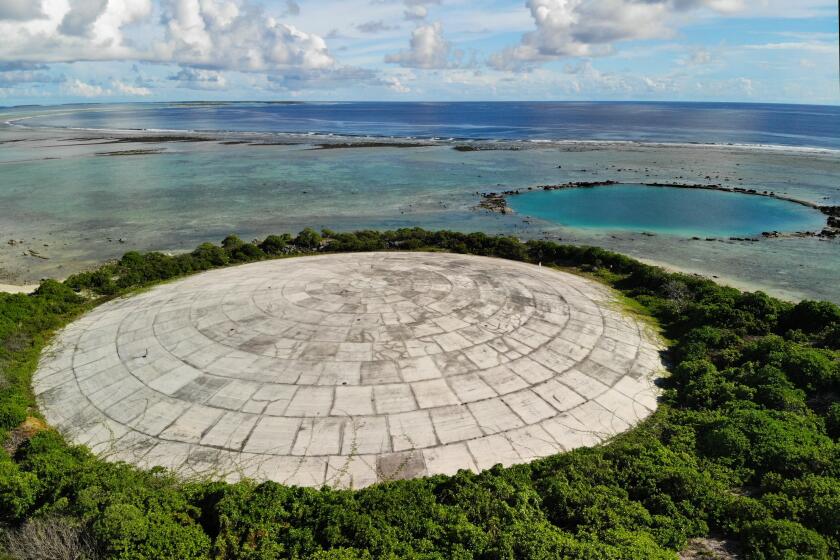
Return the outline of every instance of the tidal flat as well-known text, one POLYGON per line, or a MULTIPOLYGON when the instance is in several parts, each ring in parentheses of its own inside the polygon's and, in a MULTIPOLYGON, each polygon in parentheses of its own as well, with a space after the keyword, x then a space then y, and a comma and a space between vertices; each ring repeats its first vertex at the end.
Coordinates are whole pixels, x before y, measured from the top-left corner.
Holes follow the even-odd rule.
MULTIPOLYGON (((699 205, 696 209, 709 231, 689 230, 660 231, 634 223, 629 227, 564 225, 556 220, 520 212, 501 214, 478 209, 482 193, 570 182, 615 180, 624 183, 672 182, 722 185, 771 192, 823 206, 840 204, 840 152, 828 149, 603 141, 470 143, 471 150, 455 149, 464 142, 436 140, 396 141, 400 149, 380 145, 388 140, 301 135, 147 133, 0 126, 0 282, 22 284, 48 277, 62 278, 133 250, 183 251, 234 232, 246 239, 311 227, 343 231, 368 228, 389 229, 414 226, 515 235, 524 239, 549 239, 572 243, 597 245, 678 270, 700 273, 743 288, 760 289, 787 299, 814 298, 840 302, 840 283, 825 280, 840 276, 840 240, 787 235, 755 241, 730 239, 720 227, 720 207, 699 205)), ((751 223, 762 223, 764 207, 757 204, 751 223)))

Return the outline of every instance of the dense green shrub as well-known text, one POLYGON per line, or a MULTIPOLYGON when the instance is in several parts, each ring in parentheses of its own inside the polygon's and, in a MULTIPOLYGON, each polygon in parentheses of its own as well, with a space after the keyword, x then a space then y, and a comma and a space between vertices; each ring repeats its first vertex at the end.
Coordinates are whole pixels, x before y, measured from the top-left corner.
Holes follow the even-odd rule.
POLYGON ((830 558, 827 543, 817 532, 805 528, 800 524, 785 520, 764 520, 746 524, 741 532, 746 550, 746 559, 753 560, 826 560, 830 558))
POLYGON ((85 272, 70 276, 66 281, 67 285, 72 288, 79 290, 83 288, 88 289, 97 294, 104 295, 113 295, 118 291, 118 287, 114 280, 111 268, 107 266, 92 272, 85 272))
POLYGON ((265 254, 260 248, 255 245, 250 243, 246 243, 231 251, 230 256, 231 262, 248 262, 261 260, 267 256, 265 254))
POLYGON ((225 251, 229 253, 241 247, 246 243, 236 235, 229 235, 223 239, 221 243, 222 247, 225 251))
POLYGON ((103 546, 108 557, 121 560, 143 560, 152 558, 197 559, 209 558, 211 541, 201 527, 193 523, 182 523, 171 517, 156 511, 144 511, 132 504, 118 503, 106 507, 93 523, 93 534, 103 546))
POLYGON ((28 405, 27 398, 18 391, 12 388, 0 390, 0 430, 9 430, 21 424, 26 418, 28 414, 28 405))
POLYGON ((294 245, 300 249, 309 250, 314 250, 320 248, 322 241, 321 235, 311 228, 304 228, 294 240, 294 245))
POLYGON ((241 263, 261 260, 267 256, 260 247, 252 243, 246 243, 238 237, 234 235, 228 235, 222 242, 222 248, 228 257, 228 261, 232 263, 241 263))
POLYGON ((840 401, 831 404, 827 411, 826 418, 827 430, 828 434, 836 440, 840 438, 840 401))
POLYGON ((838 323, 826 328, 819 336, 819 342, 823 347, 836 350, 840 350, 840 323, 838 323))
POLYGON ((196 263, 196 270, 202 270, 223 266, 228 263, 228 256, 223 249, 211 243, 203 243, 191 253, 192 260, 196 263))
POLYGON ((800 330, 806 333, 811 334, 819 333, 827 328, 840 324, 840 308, 828 302, 809 301, 807 300, 799 303, 791 308, 782 316, 781 327, 788 330, 800 330))
POLYGON ((297 236, 271 236, 256 244, 229 235, 220 246, 205 242, 189 254, 131 253, 97 270, 75 275, 63 283, 47 281, 32 295, 0 295, 0 437, 6 436, 29 414, 37 414, 29 384, 40 350, 51 332, 83 312, 95 302, 164 280, 227 265, 302 253, 386 250, 445 250, 574 268, 610 284, 657 320, 671 343, 667 356, 673 376, 665 380, 661 407, 647 422, 603 447, 578 450, 516 467, 380 484, 357 492, 292 488, 273 483, 184 482, 162 469, 143 470, 100 460, 83 447, 68 445, 59 434, 46 430, 19 444, 11 457, 0 452, 0 524, 19 525, 27 519, 55 516, 72 520, 95 538, 105 557, 125 559, 249 559, 302 558, 346 560, 382 558, 441 559, 670 558, 690 539, 716 532, 740 545, 747 559, 840 557, 840 362, 837 354, 840 308, 823 302, 784 303, 761 293, 745 294, 690 275, 672 274, 602 249, 504 237, 410 228, 393 231, 342 233, 306 229, 297 236))
POLYGON ((762 500, 777 518, 791 519, 817 531, 836 542, 840 537, 840 525, 837 521, 840 514, 840 481, 835 477, 808 475, 802 478, 786 479, 772 472, 761 481, 764 493, 762 500))
POLYGON ((733 400, 747 396, 745 391, 739 385, 728 380, 718 371, 714 364, 704 359, 682 361, 674 370, 674 381, 682 386, 679 396, 679 401, 692 408, 702 410, 710 410, 718 408, 733 400))
POLYGON ((760 367, 753 363, 749 362, 740 367, 732 370, 732 376, 740 383, 753 389, 751 393, 753 401, 767 408, 805 413, 807 409, 805 390, 799 389, 781 369, 772 365, 764 365, 760 367))
POLYGON ((4 452, 0 451, 0 522, 16 522, 22 520, 32 507, 35 502, 37 490, 38 478, 33 474, 20 469, 4 452))
POLYGON ((258 246, 266 255, 280 255, 288 247, 292 240, 291 235, 285 234, 281 236, 275 235, 270 235, 258 246))
POLYGON ((792 381, 800 386, 813 390, 824 389, 828 390, 837 386, 840 375, 840 364, 835 356, 819 349, 788 345, 785 354, 778 363, 792 381))

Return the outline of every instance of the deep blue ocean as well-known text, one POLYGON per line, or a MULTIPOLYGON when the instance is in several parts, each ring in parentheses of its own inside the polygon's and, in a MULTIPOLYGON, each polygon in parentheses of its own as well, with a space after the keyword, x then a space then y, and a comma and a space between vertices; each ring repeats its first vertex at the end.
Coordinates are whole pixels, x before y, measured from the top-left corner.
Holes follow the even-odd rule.
POLYGON ((840 149, 840 106, 819 106, 718 103, 590 102, 471 102, 453 103, 437 102, 403 103, 358 102, 336 103, 243 103, 210 104, 138 104, 67 107, 67 112, 61 111, 27 120, 27 125, 96 129, 128 129, 330 134, 353 136, 431 138, 461 140, 512 140, 516 141, 585 140, 732 144, 757 144, 840 149))

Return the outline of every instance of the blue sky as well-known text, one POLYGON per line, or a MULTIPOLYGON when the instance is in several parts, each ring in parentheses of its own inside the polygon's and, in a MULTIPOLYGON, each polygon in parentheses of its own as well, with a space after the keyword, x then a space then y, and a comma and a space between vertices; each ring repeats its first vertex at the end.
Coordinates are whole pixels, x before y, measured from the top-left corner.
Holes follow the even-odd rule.
POLYGON ((215 100, 664 100, 774 102, 839 104, 837 10, 836 0, 65 0, 0 0, 0 105, 128 101, 215 100))

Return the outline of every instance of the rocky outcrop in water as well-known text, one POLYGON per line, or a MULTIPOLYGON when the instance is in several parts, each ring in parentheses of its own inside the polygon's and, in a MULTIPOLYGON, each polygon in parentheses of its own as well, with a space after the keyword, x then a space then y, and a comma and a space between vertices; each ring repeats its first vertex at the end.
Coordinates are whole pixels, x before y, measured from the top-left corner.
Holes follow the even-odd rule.
POLYGON ((482 198, 477 208, 497 213, 506 214, 509 212, 505 195, 505 193, 497 194, 499 193, 485 193, 481 194, 482 198))

